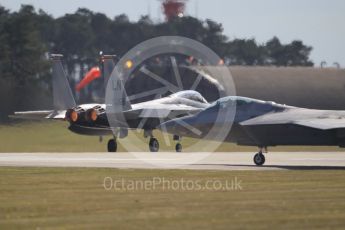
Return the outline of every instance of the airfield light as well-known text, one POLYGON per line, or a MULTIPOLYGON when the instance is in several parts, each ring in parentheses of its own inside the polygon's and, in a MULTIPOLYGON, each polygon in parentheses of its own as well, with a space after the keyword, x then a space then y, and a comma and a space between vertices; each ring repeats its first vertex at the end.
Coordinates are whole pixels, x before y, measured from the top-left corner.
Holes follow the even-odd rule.
POLYGON ((128 69, 132 68, 133 64, 134 63, 130 60, 127 60, 125 64, 126 68, 128 69))

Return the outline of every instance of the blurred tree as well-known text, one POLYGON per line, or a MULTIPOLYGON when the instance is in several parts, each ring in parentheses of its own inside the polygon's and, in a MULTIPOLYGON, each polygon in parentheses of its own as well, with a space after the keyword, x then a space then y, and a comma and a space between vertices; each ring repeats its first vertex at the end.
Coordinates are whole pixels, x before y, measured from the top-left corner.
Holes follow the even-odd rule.
POLYGON ((291 66, 313 66, 313 62, 309 60, 309 56, 311 51, 312 51, 312 47, 308 46, 305 46, 302 41, 294 41, 287 45, 286 46, 285 51, 287 55, 288 56, 286 65, 291 66))
POLYGON ((225 51, 226 51, 226 43, 228 39, 224 34, 223 36, 223 29, 222 24, 214 22, 214 21, 207 19, 205 22, 204 26, 206 30, 206 33, 204 38, 202 41, 203 43, 214 51, 220 56, 223 57, 227 55, 225 51))
POLYGON ((266 43, 266 51, 268 56, 266 62, 267 64, 271 65, 275 65, 279 66, 284 64, 282 63, 285 63, 284 47, 281 43, 279 39, 276 37, 274 37, 266 43))
POLYGON ((41 96, 39 92, 42 92, 41 88, 43 87, 44 79, 49 75, 49 65, 45 55, 48 48, 43 41, 39 29, 39 18, 33 7, 28 5, 23 5, 19 11, 10 14, 1 7, 0 12, 0 61, 1 65, 0 69, 1 93, 1 102, 7 105, 2 107, 0 116, 4 117, 11 111, 15 109, 25 109, 34 106, 36 99, 41 96))
POLYGON ((41 80, 41 77, 47 74, 48 68, 48 64, 45 55, 47 49, 46 45, 42 41, 40 32, 38 29, 39 21, 33 7, 28 5, 23 5, 19 12, 13 13, 6 22, 4 27, 5 33, 7 35, 7 44, 10 50, 10 65, 6 69, 11 73, 11 77, 20 85, 24 85, 34 83, 41 80))
POLYGON ((312 47, 304 45, 302 41, 293 41, 289 44, 283 46, 280 41, 276 36, 266 43, 265 50, 266 48, 267 58, 265 64, 271 65, 282 66, 313 66, 313 62, 309 60, 309 56, 311 51, 312 51, 312 47))
POLYGON ((4 8, 0 6, 0 75, 1 78, 9 77, 9 67, 11 63, 10 59, 11 55, 9 40, 9 36, 10 36, 6 28, 6 25, 10 16, 9 11, 4 8))
POLYGON ((264 64, 265 54, 263 47, 259 46, 254 39, 244 40, 246 39, 235 39, 227 44, 227 57, 226 62, 232 65, 262 65, 264 64))

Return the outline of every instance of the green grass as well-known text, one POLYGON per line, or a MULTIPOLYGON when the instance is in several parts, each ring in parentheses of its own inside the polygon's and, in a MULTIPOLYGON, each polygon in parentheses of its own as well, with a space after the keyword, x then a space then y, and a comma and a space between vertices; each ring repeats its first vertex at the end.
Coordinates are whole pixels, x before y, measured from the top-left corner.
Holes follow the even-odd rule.
MULTIPOLYGON (((9 125, 0 125, 0 152, 106 152, 106 144, 110 137, 105 137, 103 142, 101 144, 98 137, 83 136, 71 133, 67 128, 68 124, 65 122, 60 122, 49 121, 45 122, 35 122, 13 123, 9 125)), ((299 146, 290 146, 286 147, 277 147, 268 149, 270 152, 277 151, 344 151, 340 148, 336 147, 317 147, 307 146, 303 147, 299 146)), ((126 144, 126 147, 137 146, 140 151, 148 151, 148 139, 144 139, 142 132, 130 131, 129 136, 126 140, 130 142, 126 144)), ((239 146, 231 143, 223 143, 218 147, 217 151, 222 152, 239 152, 237 151, 255 152, 257 148, 253 147, 239 146)), ((158 131, 153 132, 160 142, 160 151, 174 151, 174 143, 170 134, 169 136, 170 146, 165 141, 162 134, 158 131)), ((183 138, 182 142, 184 149, 196 143, 196 140, 189 138, 183 138)), ((128 150, 121 145, 124 140, 119 140, 118 152, 123 152, 128 150)), ((200 152, 204 145, 213 144, 214 142, 208 142, 204 141, 200 146, 200 152)))
POLYGON ((66 229, 76 228, 81 229, 98 229, 105 228, 128 229, 251 229, 343 229, 345 225, 345 171, 339 171, 229 171, 225 172, 176 170, 128 170, 106 169, 50 168, 20 168, 2 167, 0 171, 0 229, 43 229, 47 228, 66 229), (137 181, 150 180, 158 176, 170 180, 200 181, 202 185, 208 180, 232 180, 236 178, 241 181, 242 190, 230 191, 165 190, 160 186, 148 191, 141 189, 130 191, 106 191, 102 185, 105 177, 137 181))

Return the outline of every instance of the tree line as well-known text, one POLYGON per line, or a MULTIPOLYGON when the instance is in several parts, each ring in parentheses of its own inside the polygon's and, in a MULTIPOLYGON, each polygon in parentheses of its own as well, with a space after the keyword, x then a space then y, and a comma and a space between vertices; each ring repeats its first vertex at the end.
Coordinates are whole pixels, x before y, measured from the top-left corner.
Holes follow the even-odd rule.
POLYGON ((81 78, 90 67, 98 64, 98 55, 101 50, 108 54, 124 55, 130 49, 141 42, 158 36, 169 35, 184 36, 199 41, 213 50, 223 59, 226 65, 304 66, 314 66, 309 57, 312 47, 306 45, 301 41, 293 41, 288 44, 282 44, 278 38, 274 37, 265 43, 259 43, 254 39, 237 39, 231 40, 224 34, 222 25, 212 20, 202 20, 192 17, 177 18, 168 22, 153 22, 149 16, 142 16, 138 21, 132 22, 124 13, 111 19, 104 14, 83 8, 79 9, 74 13, 55 18, 46 12, 36 9, 30 5, 23 5, 19 11, 13 13, 0 5, 0 95, 1 109, 0 117, 4 118, 14 110, 28 109, 51 104, 49 92, 51 72, 48 56, 49 53, 63 53, 68 74, 76 79, 81 78))

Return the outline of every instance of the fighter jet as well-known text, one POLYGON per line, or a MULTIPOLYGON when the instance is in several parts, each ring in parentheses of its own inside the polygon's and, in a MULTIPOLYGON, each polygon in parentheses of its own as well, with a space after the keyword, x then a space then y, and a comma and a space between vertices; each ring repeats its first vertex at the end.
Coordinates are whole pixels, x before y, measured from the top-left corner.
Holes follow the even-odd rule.
POLYGON ((286 145, 295 145, 299 146, 303 145, 314 146, 334 146, 345 147, 345 111, 318 110, 294 107, 275 103, 243 97, 229 96, 220 99, 213 103, 207 108, 200 112, 191 116, 174 119, 161 124, 162 130, 175 135, 197 138, 203 138, 212 140, 237 143, 238 145, 255 146, 259 146, 259 152, 254 155, 254 163, 259 166, 265 164, 265 157, 263 153, 267 151, 267 147, 271 146, 286 145), (224 136, 218 135, 224 128, 227 130, 224 136), (212 129, 213 135, 208 135, 212 129))
MULTIPOLYGON (((113 135, 114 138, 109 140, 107 146, 109 152, 117 152, 117 138, 125 138, 128 134, 128 129, 144 129, 144 137, 150 137, 149 146, 150 151, 155 152, 159 151, 159 142, 153 135, 153 130, 162 122, 175 118, 193 114, 200 111, 210 105, 198 92, 190 90, 176 92, 166 97, 131 105, 130 101, 131 97, 128 97, 121 79, 117 77, 111 79, 113 84, 117 86, 113 92, 114 105, 119 101, 124 103, 119 109, 111 113, 107 113, 107 106, 104 104, 87 104, 77 105, 75 101, 64 70, 61 61, 62 55, 54 54, 50 56, 53 63, 53 88, 54 110, 38 111, 15 112, 14 118, 32 119, 41 118, 60 120, 65 120, 70 123, 69 130, 77 134, 97 136, 113 135), (109 115, 114 122, 108 122, 109 115)), ((114 62, 110 56, 103 56, 105 78, 106 84, 114 66, 114 62)), ((179 152, 182 150, 182 145, 178 142, 175 149, 179 152)), ((179 141, 179 137, 175 135, 174 140, 179 141)), ((145 96, 150 95, 146 91, 145 96)))

